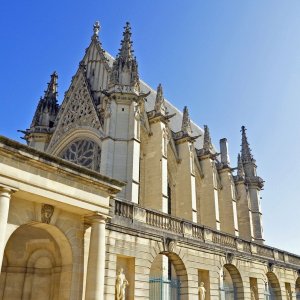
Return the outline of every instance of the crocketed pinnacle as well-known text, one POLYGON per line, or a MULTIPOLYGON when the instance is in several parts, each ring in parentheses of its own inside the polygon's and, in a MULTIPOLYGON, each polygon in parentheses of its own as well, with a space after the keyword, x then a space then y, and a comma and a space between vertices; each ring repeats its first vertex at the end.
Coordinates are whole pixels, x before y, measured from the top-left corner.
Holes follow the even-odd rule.
POLYGON ((123 40, 121 42, 121 49, 120 47, 118 56, 123 58, 124 60, 127 59, 132 59, 133 57, 133 53, 131 37, 131 28, 129 22, 126 22, 126 24, 124 28, 123 36, 123 40))
POLYGON ((241 157, 242 162, 245 163, 251 162, 253 161, 253 157, 251 153, 251 149, 250 149, 248 141, 247 142, 246 130, 245 126, 242 126, 241 129, 242 134, 241 157))
POLYGON ((165 114, 166 112, 165 102, 164 99, 162 86, 160 83, 157 88, 157 91, 155 103, 155 109, 156 113, 158 113, 165 114))
POLYGON ((139 90, 139 82, 138 65, 136 59, 133 55, 132 43, 131 38, 131 28, 128 21, 124 27, 123 38, 121 42, 121 47, 119 50, 119 54, 117 55, 112 67, 110 79, 110 84, 109 82, 110 87, 118 85, 121 86, 128 86, 132 87, 137 90, 139 90))
POLYGON ((187 106, 185 106, 183 111, 183 115, 181 131, 190 135, 192 132, 191 128, 191 124, 190 120, 189 113, 187 106))
POLYGON ((44 97, 41 98, 39 102, 34 116, 31 124, 31 128, 34 128, 35 126, 52 127, 55 119, 58 112, 59 106, 57 102, 57 84, 58 76, 56 72, 52 72, 51 79, 45 92, 44 97))
POLYGON ((212 149, 212 145, 211 140, 209 129, 207 125, 204 125, 204 134, 203 145, 203 149, 206 151, 208 151, 212 149))
POLYGON ((241 156, 242 155, 238 154, 238 160, 237 164, 238 162, 237 169, 237 177, 240 178, 244 178, 245 176, 245 174, 243 165, 242 161, 241 156))
POLYGON ((44 98, 46 99, 50 99, 56 101, 57 99, 57 84, 58 76, 56 71, 55 71, 51 74, 51 78, 49 83, 48 84, 47 91, 46 89, 44 98))

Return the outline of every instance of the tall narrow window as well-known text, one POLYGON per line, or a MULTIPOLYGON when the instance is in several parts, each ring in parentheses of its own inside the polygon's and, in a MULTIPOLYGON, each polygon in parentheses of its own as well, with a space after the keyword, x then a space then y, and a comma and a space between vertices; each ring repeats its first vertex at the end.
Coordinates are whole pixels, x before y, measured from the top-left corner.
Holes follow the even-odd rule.
POLYGON ((172 210, 171 205, 172 200, 171 202, 171 189, 169 183, 168 186, 168 214, 171 214, 172 210))

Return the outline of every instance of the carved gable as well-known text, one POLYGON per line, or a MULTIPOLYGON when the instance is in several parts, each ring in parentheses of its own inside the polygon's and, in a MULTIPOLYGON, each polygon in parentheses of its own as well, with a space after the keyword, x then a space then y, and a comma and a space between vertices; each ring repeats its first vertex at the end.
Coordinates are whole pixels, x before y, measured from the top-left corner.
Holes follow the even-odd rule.
POLYGON ((75 76, 62 104, 55 124, 55 129, 47 151, 51 153, 67 134, 69 132, 74 129, 81 128, 90 128, 98 131, 102 131, 100 119, 94 104, 84 72, 81 66, 75 76))

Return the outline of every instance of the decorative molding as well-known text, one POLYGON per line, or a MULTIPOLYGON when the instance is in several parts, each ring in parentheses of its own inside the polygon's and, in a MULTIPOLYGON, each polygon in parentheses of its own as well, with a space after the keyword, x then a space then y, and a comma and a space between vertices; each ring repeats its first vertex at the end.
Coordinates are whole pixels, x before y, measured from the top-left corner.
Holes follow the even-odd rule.
POLYGON ((77 73, 76 78, 76 82, 77 83, 73 82, 68 92, 61 107, 58 115, 56 120, 55 129, 48 148, 48 152, 55 147, 66 133, 75 128, 89 127, 99 131, 103 129, 102 128, 100 120, 100 116, 98 116, 89 88, 87 81, 83 72, 82 68, 80 67, 77 73))

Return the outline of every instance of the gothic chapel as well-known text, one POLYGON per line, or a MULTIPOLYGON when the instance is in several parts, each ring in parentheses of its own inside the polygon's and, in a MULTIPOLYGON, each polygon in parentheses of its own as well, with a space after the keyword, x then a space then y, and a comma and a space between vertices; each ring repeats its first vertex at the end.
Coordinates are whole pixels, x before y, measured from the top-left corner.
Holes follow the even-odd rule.
POLYGON ((60 106, 57 100, 57 72, 53 73, 44 95, 39 101, 29 129, 23 131, 27 146, 0 135, 0 300, 170 300, 227 300, 300 299, 300 256, 265 245, 259 195, 264 183, 257 173, 256 163, 248 143, 245 126, 241 128, 241 149, 236 164, 230 161, 226 137, 220 140, 219 148, 212 145, 208 126, 201 128, 190 120, 187 107, 180 111, 164 98, 161 84, 154 90, 139 78, 138 65, 133 49, 130 24, 126 22, 119 52, 114 58, 103 49, 99 37, 100 24, 95 22, 91 41, 60 106))

